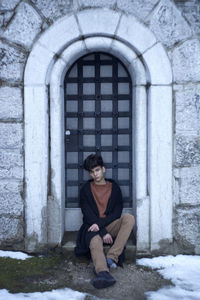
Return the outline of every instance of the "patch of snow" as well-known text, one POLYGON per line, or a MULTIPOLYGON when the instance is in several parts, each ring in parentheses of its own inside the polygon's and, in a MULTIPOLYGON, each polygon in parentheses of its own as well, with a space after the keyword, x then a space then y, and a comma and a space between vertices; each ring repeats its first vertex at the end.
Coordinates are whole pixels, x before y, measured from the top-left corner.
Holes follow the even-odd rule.
POLYGON ((151 291, 146 293, 147 299, 152 300, 170 300, 174 299, 179 300, 200 300, 200 256, 184 255, 179 255, 175 256, 156 257, 151 259, 149 258, 138 259, 136 264, 147 266, 157 270, 164 278, 172 281, 175 286, 168 286, 161 289, 155 292, 151 291))
POLYGON ((23 260, 33 257, 31 256, 30 256, 22 252, 6 251, 0 250, 0 257, 8 257, 14 259, 18 259, 23 260))
POLYGON ((39 293, 41 292, 29 293, 21 293, 13 294, 9 293, 6 289, 0 290, 0 300, 39 300, 81 300, 85 299, 86 294, 81 293, 76 291, 74 291, 68 288, 64 288, 66 289, 54 290, 47 292, 39 293))

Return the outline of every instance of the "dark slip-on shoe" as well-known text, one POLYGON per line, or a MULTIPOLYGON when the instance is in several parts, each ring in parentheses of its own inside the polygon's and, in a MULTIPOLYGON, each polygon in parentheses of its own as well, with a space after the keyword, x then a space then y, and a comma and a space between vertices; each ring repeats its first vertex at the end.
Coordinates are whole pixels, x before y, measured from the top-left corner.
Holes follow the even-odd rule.
POLYGON ((106 288, 115 284, 116 281, 110 273, 106 271, 102 271, 98 273, 96 277, 92 280, 92 284, 95 288, 99 289, 104 288, 106 288))

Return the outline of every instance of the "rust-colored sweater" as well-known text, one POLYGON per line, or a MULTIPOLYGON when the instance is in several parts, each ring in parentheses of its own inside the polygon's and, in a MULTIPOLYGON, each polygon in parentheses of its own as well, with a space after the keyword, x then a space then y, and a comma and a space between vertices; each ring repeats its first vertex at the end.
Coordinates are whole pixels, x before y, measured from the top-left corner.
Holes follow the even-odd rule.
POLYGON ((112 187, 112 183, 108 181, 103 185, 98 185, 96 184, 92 181, 90 184, 92 193, 95 201, 97 205, 99 213, 100 218, 104 218, 105 216, 105 214, 104 214, 106 210, 109 198, 110 198, 112 187))

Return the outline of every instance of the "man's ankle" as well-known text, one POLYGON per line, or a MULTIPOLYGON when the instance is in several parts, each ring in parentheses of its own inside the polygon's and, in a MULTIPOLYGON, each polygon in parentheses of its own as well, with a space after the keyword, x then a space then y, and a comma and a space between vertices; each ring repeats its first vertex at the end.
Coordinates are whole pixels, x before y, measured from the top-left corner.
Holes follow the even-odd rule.
POLYGON ((108 267, 111 268, 117 268, 117 263, 116 265, 115 261, 108 257, 106 259, 108 267))

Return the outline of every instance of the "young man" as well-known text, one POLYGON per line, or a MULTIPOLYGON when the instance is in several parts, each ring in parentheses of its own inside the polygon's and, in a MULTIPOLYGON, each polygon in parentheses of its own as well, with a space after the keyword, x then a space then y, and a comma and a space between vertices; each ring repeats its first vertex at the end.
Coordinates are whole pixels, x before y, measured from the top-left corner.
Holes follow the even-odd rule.
POLYGON ((116 182, 110 179, 104 179, 105 167, 101 156, 91 154, 84 160, 84 169, 88 171, 92 179, 87 182, 82 188, 80 192, 80 204, 83 215, 83 224, 80 229, 77 239, 77 244, 75 250, 75 255, 82 255, 90 252, 94 265, 96 277, 93 279, 92 283, 95 288, 104 288, 112 285, 116 282, 109 272, 109 268, 116 268, 119 261, 119 257, 123 251, 134 225, 134 216, 127 214, 121 217, 122 209, 123 208, 121 191, 116 182), (103 243, 112 245, 111 246, 105 258, 103 247, 103 243))

